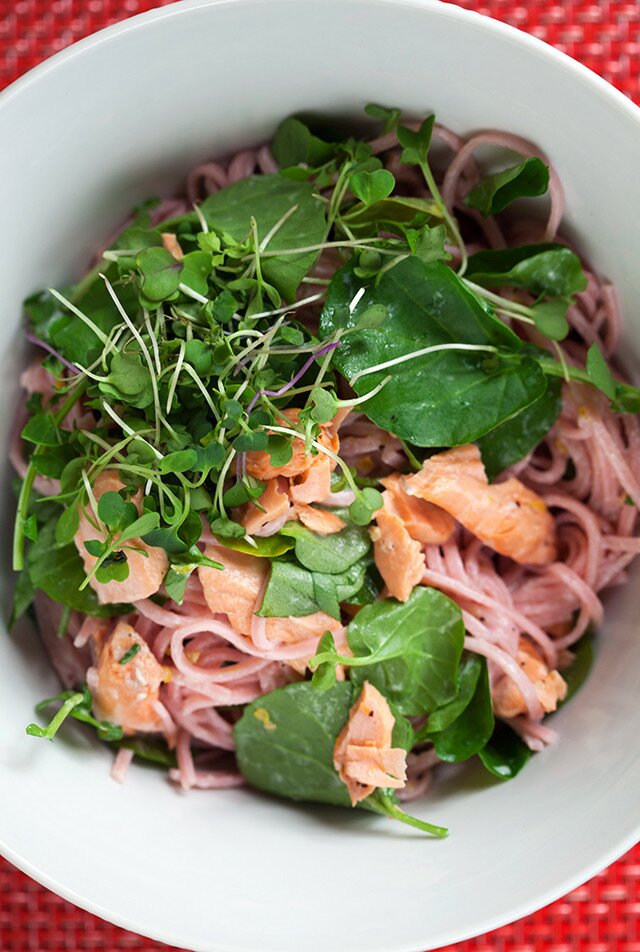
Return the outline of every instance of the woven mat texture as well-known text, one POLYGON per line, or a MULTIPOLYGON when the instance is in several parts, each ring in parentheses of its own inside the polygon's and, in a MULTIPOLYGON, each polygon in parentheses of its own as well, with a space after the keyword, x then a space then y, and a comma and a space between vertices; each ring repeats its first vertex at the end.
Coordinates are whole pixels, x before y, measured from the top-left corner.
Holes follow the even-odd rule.
MULTIPOLYGON (((640 952, 640 845, 588 883, 535 914, 492 933, 448 947, 446 952, 640 952)), ((640 103, 640 2, 607 2, 520 0, 457 0, 459 6, 502 20, 553 45, 594 70, 636 102, 640 103)), ((107 924, 44 889, 0 858, 0 952, 78 952, 100 948, 103 952, 169 950, 169 947, 107 924)), ((168 0, 0 0, 0 90, 48 57, 76 41, 112 23, 165 4, 168 0)))

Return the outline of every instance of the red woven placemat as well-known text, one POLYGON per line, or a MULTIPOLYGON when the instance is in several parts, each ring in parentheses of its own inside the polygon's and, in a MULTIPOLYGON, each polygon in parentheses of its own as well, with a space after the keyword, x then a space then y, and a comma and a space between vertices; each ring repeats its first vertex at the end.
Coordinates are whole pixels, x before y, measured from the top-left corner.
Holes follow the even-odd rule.
MULTIPOLYGON (((447 952, 623 952, 640 952, 640 844, 607 870, 574 892, 530 917, 482 937, 448 947, 447 952)), ((640 103, 640 3, 574 0, 457 0, 459 5, 507 22, 552 44, 593 69, 635 101, 640 103)), ((110 952, 127 949, 148 952, 170 948, 104 923, 44 889, 0 858, 0 951, 5 952, 49 952, 100 949, 110 952)), ((166 0, 0 0, 0 89, 63 47, 118 20, 166 4, 166 0)))

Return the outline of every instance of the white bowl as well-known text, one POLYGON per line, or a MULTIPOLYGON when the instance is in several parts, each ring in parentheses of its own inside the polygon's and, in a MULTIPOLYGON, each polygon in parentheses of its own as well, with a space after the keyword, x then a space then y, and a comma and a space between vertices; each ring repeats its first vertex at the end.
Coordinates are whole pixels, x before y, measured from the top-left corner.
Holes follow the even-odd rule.
MULTIPOLYGON (((441 782, 416 812, 451 829, 448 840, 435 842, 375 817, 292 806, 246 791, 180 794, 153 771, 135 768, 121 788, 108 779, 110 754, 73 729, 51 746, 24 736, 36 700, 57 689, 35 637, 0 637, 0 839, 4 855, 32 876, 77 904, 125 927, 189 949, 236 952, 396 952, 437 947, 499 926, 560 896, 624 852, 638 838, 640 757, 637 708, 639 653, 637 577, 610 601, 595 671, 577 698, 553 719, 562 739, 556 747, 536 756, 517 779, 502 786, 470 768, 441 782)), ((457 131, 498 126, 533 139, 546 150, 562 177, 567 192, 567 225, 598 269, 617 283, 625 312, 627 349, 640 351, 637 174, 640 163, 640 111, 586 69, 523 33, 456 8, 425 0, 206 0, 169 6, 110 28, 58 55, 11 88, 0 101, 0 162, 4 242, 0 265, 3 311, 0 337, 1 439, 5 440, 18 396, 17 377, 22 357, 20 302, 28 292, 78 276, 93 252, 137 200, 155 192, 171 192, 192 163, 267 138, 280 118, 300 109, 359 114, 366 101, 380 101, 420 115, 432 110, 457 131)), ((8 569, 0 578, 5 605, 12 585, 8 569)), ((3 539, 8 539, 10 513, 6 507, 3 539)))

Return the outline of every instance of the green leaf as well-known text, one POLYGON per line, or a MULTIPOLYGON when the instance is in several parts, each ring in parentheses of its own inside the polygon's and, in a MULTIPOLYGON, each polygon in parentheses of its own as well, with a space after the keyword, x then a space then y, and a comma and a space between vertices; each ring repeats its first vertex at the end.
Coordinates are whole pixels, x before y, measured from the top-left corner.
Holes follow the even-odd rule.
POLYGON ((568 309, 568 302, 564 300, 551 300, 538 303, 530 309, 537 329, 545 336, 551 340, 560 341, 566 338, 570 329, 566 316, 568 309))
POLYGON ((364 607, 349 624, 347 632, 348 645, 356 658, 349 661, 351 681, 359 687, 366 680, 370 681, 405 715, 421 715, 453 700, 457 690, 457 673, 464 640, 464 627, 459 607, 436 589, 422 587, 414 590, 406 603, 389 598, 364 607))
MULTIPOLYGON (((65 468, 75 457, 76 452, 75 448, 68 443, 56 446, 47 446, 35 451, 30 460, 38 473, 52 479, 60 479, 65 468)), ((61 432, 62 439, 64 437, 61 432)))
POLYGON ((264 481, 248 477, 236 483, 225 492, 223 496, 223 501, 226 508, 234 508, 242 505, 248 501, 256 501, 261 497, 267 487, 264 481))
POLYGON ((613 401, 616 397, 616 384, 610 369, 598 345, 594 343, 588 348, 586 363, 586 369, 592 383, 596 387, 613 401))
POLYGON ((377 169, 373 171, 362 171, 354 173, 350 178, 349 183, 350 188, 354 195, 366 206, 385 199, 391 195, 395 187, 395 179, 392 173, 385 169, 377 169))
POLYGON ((141 274, 142 280, 142 289, 146 298, 159 302, 168 298, 176 292, 182 280, 183 265, 162 247, 152 247, 140 252, 136 258, 136 265, 141 274))
POLYGON ((208 318, 216 324, 224 324, 231 320, 238 308, 239 303, 229 290, 223 289, 214 300, 205 306, 205 313, 208 318))
POLYGON ((180 262, 182 267, 181 278, 181 282, 192 290, 204 296, 208 295, 208 277, 212 270, 213 263, 211 254, 201 250, 187 253, 180 262))
POLYGON ((318 691, 309 683, 302 682, 273 691, 248 705, 234 729, 238 767, 250 785, 270 793, 295 800, 306 800, 350 807, 348 791, 333 766, 333 751, 337 736, 347 721, 353 698, 353 687, 347 682, 336 683, 327 691, 318 691))
POLYGON ((159 515, 155 512, 147 512, 128 525, 121 533, 118 538, 119 543, 132 539, 145 536, 152 531, 158 528, 159 524, 159 515))
POLYGON ((555 298, 566 298, 585 289, 587 284, 579 257, 567 247, 559 244, 549 243, 497 250, 482 251, 470 256, 465 277, 472 282, 488 287, 499 287, 510 286, 523 288, 536 295, 545 295, 555 298))
POLYGON ((255 545, 250 544, 244 538, 238 538, 218 537, 218 541, 227 548, 262 558, 276 559, 292 549, 294 545, 294 541, 279 534, 267 537, 257 537, 254 539, 255 545))
MULTIPOLYGON (((99 583, 107 583, 113 581, 120 582, 124 581, 129 577, 130 571, 126 554, 124 551, 112 551, 101 563, 95 572, 95 577, 99 583)), ((85 547, 89 545, 89 543, 85 543, 85 547)))
POLYGON ((55 528, 55 539, 58 544, 64 545, 72 541, 78 529, 79 523, 79 509, 76 501, 67 506, 57 521, 55 528))
POLYGON ((190 448, 183 450, 168 454, 163 459, 158 461, 158 471, 163 474, 172 473, 183 473, 194 469, 198 462, 198 451, 194 448, 190 448))
MULTIPOLYGON (((314 387, 309 396, 309 403, 311 407, 310 414, 312 420, 316 423, 320 424, 330 422, 335 415, 337 408, 336 398, 334 394, 327 390, 320 387, 314 387)), ((279 465, 274 463, 272 458, 272 465, 279 465)))
POLYGON ((401 110, 396 108, 388 108, 376 103, 370 103, 365 106, 365 113, 371 117, 382 121, 384 124, 382 135, 390 131, 396 126, 401 114, 401 110))
POLYGON ((339 604, 360 590, 364 582, 366 566, 363 560, 352 565, 341 573, 330 573, 313 572, 294 562, 274 559, 271 566, 271 574, 260 609, 257 614, 262 617, 300 617, 323 611, 336 619, 340 617, 339 604))
POLYGON ((403 147, 401 161, 406 164, 415 164, 426 163, 435 121, 435 115, 429 115, 422 123, 419 130, 415 132, 406 127, 399 125, 397 131, 398 141, 403 147))
POLYGON ((124 528, 137 518, 137 511, 136 506, 132 503, 127 503, 118 492, 110 491, 102 494, 98 501, 98 515, 101 521, 109 528, 115 531, 124 528))
POLYGON ((466 206, 479 210, 484 217, 493 215, 502 211, 517 198, 542 196, 547 190, 549 183, 549 169, 538 157, 532 157, 516 165, 490 175, 484 176, 464 199, 466 206))
POLYGON ((182 603, 187 584, 189 580, 193 567, 191 566, 181 567, 170 566, 167 572, 164 580, 164 584, 167 594, 172 600, 178 604, 182 603))
MULTIPOLYGON (((210 228, 228 233, 237 240, 243 240, 249 233, 252 217, 256 219, 259 239, 263 240, 276 225, 282 223, 268 243, 269 252, 318 244, 324 240, 326 225, 323 205, 315 195, 313 186, 305 182, 295 182, 276 174, 255 176, 240 181, 207 197, 201 207, 210 228), (290 212, 289 216, 283 223, 282 218, 290 212)), ((262 272, 265 279, 273 285, 288 303, 293 301, 298 286, 317 258, 318 251, 262 258, 262 272)))
POLYGON ((280 531, 280 535, 295 538, 295 552, 297 560, 309 571, 333 575, 346 572, 370 552, 371 544, 367 531, 359 526, 348 525, 338 532, 327 536, 318 535, 298 522, 287 522, 280 531))
POLYGON ((522 459, 544 439, 556 421, 562 409, 562 380, 557 377, 548 377, 546 391, 529 406, 512 418, 501 424, 477 441, 488 477, 492 480, 505 469, 522 459))
POLYGON ((492 735, 494 728, 494 720, 488 674, 486 661, 473 654, 468 654, 463 658, 458 675, 458 694, 450 704, 435 711, 430 715, 427 726, 429 740, 433 742, 435 750, 440 759, 449 762, 458 762, 465 761, 485 747, 492 735))
POLYGON ((425 225, 419 230, 407 229, 406 238, 412 253, 424 263, 441 260, 449 260, 452 256, 446 251, 445 244, 447 237, 445 225, 437 225, 433 227, 425 225))
POLYGON ((546 390, 546 379, 536 361, 522 350, 522 342, 441 262, 424 263, 410 256, 385 273, 375 286, 369 287, 351 314, 348 308, 359 286, 348 266, 335 273, 321 317, 321 334, 327 338, 343 326, 355 327, 360 313, 376 302, 386 306, 390 317, 381 328, 343 336, 341 347, 334 350, 333 363, 346 378, 391 359, 400 358, 427 347, 450 344, 496 347, 500 351, 489 359, 487 352, 444 350, 411 359, 356 380, 353 385, 357 395, 364 396, 391 374, 392 380, 360 408, 376 424, 414 445, 439 447, 461 445, 473 441, 528 406, 546 390))
POLYGON ((25 732, 30 735, 52 739, 68 715, 95 728, 100 740, 107 741, 119 741, 123 736, 123 729, 119 726, 108 721, 97 720, 92 713, 92 697, 86 684, 78 691, 69 690, 62 692, 58 695, 40 702, 36 707, 36 712, 41 713, 48 707, 60 700, 63 704, 45 729, 33 724, 29 725, 25 732))
POLYGON ((328 161, 334 153, 335 146, 314 135, 302 121, 294 117, 289 117, 279 125, 271 145, 271 151, 280 168, 288 168, 303 163, 311 168, 317 167, 328 161))
POLYGON ((35 415, 30 418, 21 433, 22 439, 41 446, 47 446, 54 447, 58 445, 60 441, 59 431, 52 414, 43 412, 35 415))
POLYGON ((38 527, 35 515, 32 514, 26 518, 23 525, 23 530, 25 537, 31 541, 37 541, 38 535, 38 527))
POLYGON ((195 370, 197 374, 204 377, 208 376, 213 371, 214 365, 213 351, 211 346, 196 338, 186 342, 185 349, 185 359, 195 370))
POLYGON ((432 200, 407 196, 396 195, 369 205, 359 204, 352 208, 345 217, 354 236, 377 238, 380 230, 400 235, 404 233, 408 237, 408 232, 418 230, 429 224, 437 225, 441 219, 441 214, 437 206, 432 200))
MULTIPOLYGON (((325 663, 319 665, 313 674, 311 682, 316 689, 326 691, 336 683, 336 666, 329 663, 325 663)), ((318 652, 329 651, 335 651, 335 643, 334 638, 331 632, 327 631, 322 636, 318 642, 317 649, 318 652)))
POLYGON ((80 591, 80 586, 86 578, 82 561, 74 544, 61 545, 55 542, 56 519, 53 519, 40 529, 38 541, 31 545, 27 557, 27 567, 33 587, 42 591, 53 600, 83 614, 106 617, 122 614, 131 611, 131 607, 127 605, 100 605, 94 592, 89 586, 80 591))
POLYGON ((153 389, 148 368, 143 362, 140 353, 132 352, 123 353, 117 352, 111 359, 107 381, 101 381, 98 385, 101 392, 108 396, 112 396, 137 408, 142 409, 153 404, 153 389))
POLYGON ((191 468, 194 472, 207 473, 213 470, 218 471, 221 467, 225 458, 225 453, 224 446, 220 443, 212 442, 204 446, 197 445, 192 447, 196 454, 196 459, 191 468))
POLYGON ((495 776, 503 780, 511 779, 519 773, 531 757, 532 753, 526 745, 510 727, 502 721, 497 721, 491 739, 483 749, 479 751, 479 757, 486 769, 495 776))
POLYGON ((118 741, 112 742, 116 748, 125 748, 133 751, 134 757, 147 763, 165 768, 177 768, 177 760, 175 751, 169 750, 164 739, 143 735, 137 735, 133 737, 124 737, 118 741))

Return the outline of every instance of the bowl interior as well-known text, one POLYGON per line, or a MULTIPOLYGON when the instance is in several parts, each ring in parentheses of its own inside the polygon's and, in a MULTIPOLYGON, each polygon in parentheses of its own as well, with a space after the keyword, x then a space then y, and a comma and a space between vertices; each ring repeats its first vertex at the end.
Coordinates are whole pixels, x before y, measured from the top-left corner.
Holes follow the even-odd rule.
MULTIPOLYGON (((57 688, 32 632, 0 639, 0 802, 0 844, 7 857, 60 893, 110 920, 188 949, 275 952, 384 952, 433 948, 494 927, 548 902, 593 873, 634 841, 639 820, 640 734, 634 724, 640 651, 636 632, 638 599, 635 581, 610 598, 595 671, 578 698, 552 720, 562 739, 509 784, 490 782, 474 768, 447 773, 416 812, 451 829, 450 839, 436 843, 376 818, 288 805, 247 791, 180 794, 152 770, 134 769, 122 788, 108 780, 110 755, 74 729, 52 746, 24 737, 36 701, 57 688)), ((19 327, 21 299, 42 286, 61 285, 78 274, 135 203, 151 194, 170 194, 195 162, 267 139, 281 117, 308 109, 357 116, 369 100, 398 106, 419 116, 431 110, 458 132, 496 126, 526 136, 545 148, 565 184, 568 229, 595 267, 618 285, 626 321, 624 352, 640 353, 640 275, 636 261, 637 217, 633 202, 640 163, 640 112, 569 59, 506 27, 439 3, 384 0, 206 0, 162 9, 94 37, 31 74, 0 100, 0 180, 6 185, 3 205, 10 239, 0 262, 4 302, 0 339, 0 441, 6 441, 18 395, 17 375, 25 354, 19 327)), ((8 606, 12 582, 7 564, 2 566, 0 598, 8 606)), ((8 538, 12 509, 7 469, 3 535, 8 538)))

